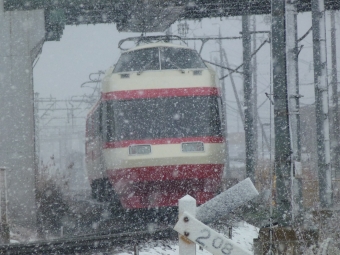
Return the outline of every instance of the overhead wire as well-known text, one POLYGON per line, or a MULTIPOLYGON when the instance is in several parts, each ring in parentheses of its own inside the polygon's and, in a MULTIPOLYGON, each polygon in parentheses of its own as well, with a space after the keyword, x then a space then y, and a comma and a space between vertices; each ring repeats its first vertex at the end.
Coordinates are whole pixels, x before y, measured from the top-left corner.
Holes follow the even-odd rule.
MULTIPOLYGON (((267 40, 266 40, 251 54, 251 58, 256 54, 257 54, 258 51, 268 42, 268 43, 270 42, 268 38, 267 40)), ((237 71, 245 64, 244 63, 240 64, 235 70, 230 73, 220 78, 220 80, 221 80, 227 77, 231 74, 237 71)))

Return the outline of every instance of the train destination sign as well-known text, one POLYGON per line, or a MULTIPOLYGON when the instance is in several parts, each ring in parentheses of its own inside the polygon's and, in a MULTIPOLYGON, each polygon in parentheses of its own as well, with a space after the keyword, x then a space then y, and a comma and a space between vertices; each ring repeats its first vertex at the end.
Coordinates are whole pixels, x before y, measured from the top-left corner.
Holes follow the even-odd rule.
POLYGON ((183 238, 187 238, 191 241, 194 242, 213 254, 216 255, 251 255, 250 251, 246 250, 235 242, 225 237, 209 227, 204 224, 188 213, 184 212, 180 217, 174 228, 177 232, 183 236, 183 238))

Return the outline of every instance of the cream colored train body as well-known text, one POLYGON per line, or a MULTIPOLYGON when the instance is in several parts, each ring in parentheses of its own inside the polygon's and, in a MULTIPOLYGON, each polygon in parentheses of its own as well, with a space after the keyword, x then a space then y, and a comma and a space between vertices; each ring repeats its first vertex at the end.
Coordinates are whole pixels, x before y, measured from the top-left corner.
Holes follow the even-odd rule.
POLYGON ((224 155, 225 141, 222 128, 223 118, 220 92, 214 70, 204 63, 197 52, 187 47, 168 43, 153 43, 137 47, 123 53, 115 67, 108 70, 102 82, 102 98, 88 115, 86 151, 87 159, 87 172, 93 191, 93 196, 99 198, 111 196, 118 200, 124 208, 148 208, 177 205, 178 199, 186 194, 192 195, 200 204, 212 198, 219 190, 224 167, 224 155))

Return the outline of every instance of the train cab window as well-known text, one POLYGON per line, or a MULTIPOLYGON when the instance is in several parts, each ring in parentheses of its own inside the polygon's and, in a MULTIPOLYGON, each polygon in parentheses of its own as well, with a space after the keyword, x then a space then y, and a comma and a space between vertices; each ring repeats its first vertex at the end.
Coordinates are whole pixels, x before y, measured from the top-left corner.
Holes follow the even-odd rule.
POLYGON ((202 68, 206 68, 206 67, 203 61, 199 55, 195 50, 181 48, 163 47, 165 48, 161 48, 161 69, 187 69, 202 68))
POLYGON ((126 72, 142 72, 148 70, 160 70, 159 57, 159 48, 147 48, 145 49, 137 50, 129 52, 123 53, 119 59, 117 63, 113 72, 113 73, 126 72))

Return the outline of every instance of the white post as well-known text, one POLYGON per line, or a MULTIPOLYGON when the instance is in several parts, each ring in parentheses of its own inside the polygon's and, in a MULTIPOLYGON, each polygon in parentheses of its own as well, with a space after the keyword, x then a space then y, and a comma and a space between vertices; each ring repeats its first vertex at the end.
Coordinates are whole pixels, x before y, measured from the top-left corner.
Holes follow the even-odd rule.
MULTIPOLYGON (((180 199, 178 204, 179 208, 179 219, 184 212, 184 211, 189 213, 193 216, 195 217, 196 215, 196 200, 192 197, 189 195, 187 195, 180 199)), ((188 239, 185 235, 185 232, 184 235, 179 234, 179 255, 196 255, 196 244, 188 239)))

